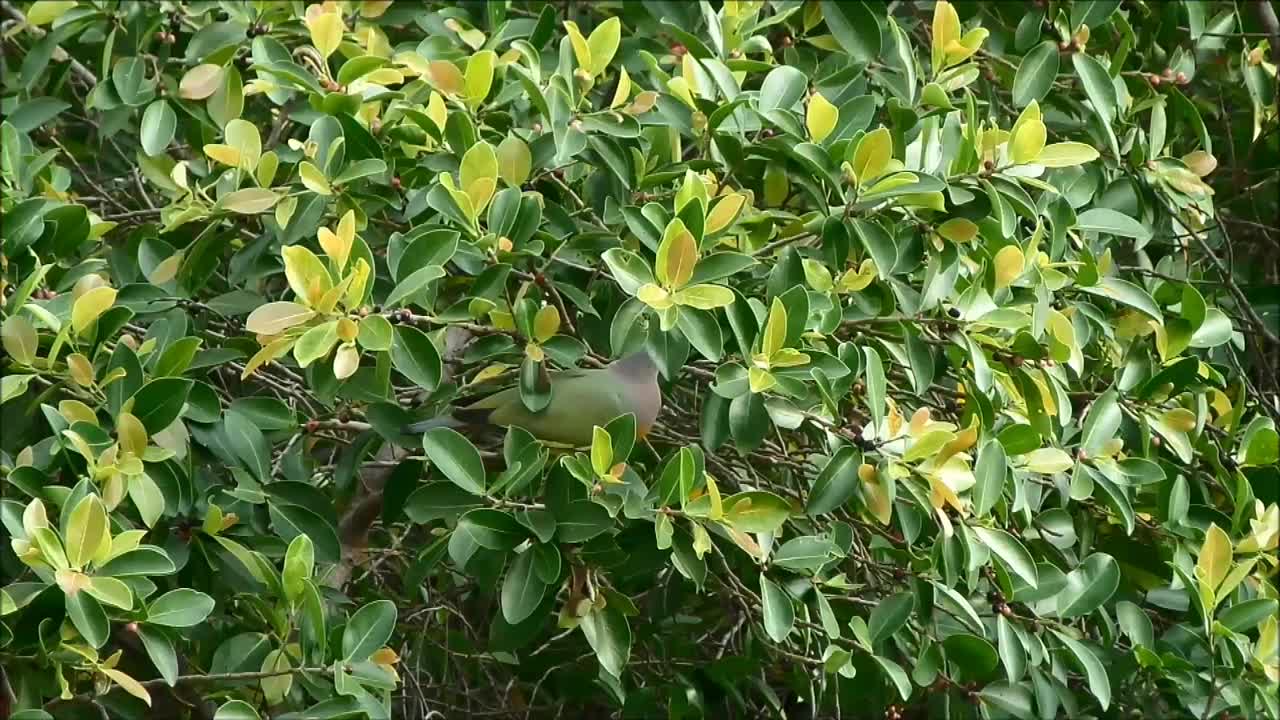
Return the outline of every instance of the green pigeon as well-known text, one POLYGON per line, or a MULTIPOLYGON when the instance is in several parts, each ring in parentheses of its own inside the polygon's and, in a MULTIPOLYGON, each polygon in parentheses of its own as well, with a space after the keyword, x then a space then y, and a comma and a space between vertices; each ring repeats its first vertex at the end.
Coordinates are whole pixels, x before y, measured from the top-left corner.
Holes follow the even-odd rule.
POLYGON ((408 425, 404 432, 415 435, 437 427, 459 427, 488 425, 523 428, 541 440, 579 447, 591 445, 594 426, 604 426, 617 417, 630 413, 635 415, 637 436, 642 439, 651 429, 661 410, 662 398, 657 380, 658 368, 647 351, 640 351, 598 369, 574 369, 550 373, 551 397, 548 406, 538 412, 529 411, 520 399, 518 387, 508 388, 445 415, 408 425))

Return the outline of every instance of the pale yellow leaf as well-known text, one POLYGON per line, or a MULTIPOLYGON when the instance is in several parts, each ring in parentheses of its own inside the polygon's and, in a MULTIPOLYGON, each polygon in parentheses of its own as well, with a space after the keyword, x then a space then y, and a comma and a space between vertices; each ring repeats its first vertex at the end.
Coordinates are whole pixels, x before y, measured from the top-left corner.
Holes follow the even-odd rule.
POLYGON ((820 143, 830 134, 837 124, 839 113, 838 108, 827 100, 821 93, 814 93, 810 98, 806 114, 806 126, 811 139, 816 143, 820 143))
POLYGON ((221 86, 224 71, 222 66, 208 63, 198 65, 185 73, 179 84, 179 96, 184 99, 197 100, 208 98, 221 86))
POLYGON ((1001 249, 994 258, 995 270, 995 285, 997 289, 1007 287, 1022 274, 1025 260, 1022 250, 1016 245, 1008 245, 1001 249))
POLYGON ((84 333, 87 328, 91 327, 96 320, 114 304, 117 293, 116 289, 106 286, 100 286, 92 289, 80 296, 73 304, 71 318, 72 329, 79 335, 84 333))

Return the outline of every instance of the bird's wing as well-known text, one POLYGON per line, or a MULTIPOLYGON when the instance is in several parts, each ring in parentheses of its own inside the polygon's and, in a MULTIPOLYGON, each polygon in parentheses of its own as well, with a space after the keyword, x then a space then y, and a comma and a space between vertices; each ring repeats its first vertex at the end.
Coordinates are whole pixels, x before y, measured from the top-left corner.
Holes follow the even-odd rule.
POLYGON ((496 424, 522 427, 541 439, 580 446, 590 445, 594 425, 603 426, 616 417, 628 412, 622 388, 606 370, 590 370, 572 374, 559 374, 553 377, 551 401, 545 409, 536 413, 530 412, 519 399, 518 391, 511 391, 511 395, 494 406, 489 420, 496 424))

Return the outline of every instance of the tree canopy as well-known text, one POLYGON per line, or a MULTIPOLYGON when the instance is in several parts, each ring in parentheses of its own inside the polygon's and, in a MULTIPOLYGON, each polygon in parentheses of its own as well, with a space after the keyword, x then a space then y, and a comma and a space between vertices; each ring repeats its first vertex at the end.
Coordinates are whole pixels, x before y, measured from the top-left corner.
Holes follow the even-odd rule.
POLYGON ((3 0, 0 156, 3 322, 0 595, 0 714, 18 719, 515 717, 1280 718, 1276 559, 1280 517, 1277 303, 1280 29, 1273 2, 1052 0, 1030 3, 917 1, 523 2, 3 0), (597 367, 641 349, 658 364, 664 411, 647 436, 630 413, 593 428, 589 447, 548 444, 521 427, 404 433, 405 426, 507 386, 535 413, 556 395, 553 371, 597 367))

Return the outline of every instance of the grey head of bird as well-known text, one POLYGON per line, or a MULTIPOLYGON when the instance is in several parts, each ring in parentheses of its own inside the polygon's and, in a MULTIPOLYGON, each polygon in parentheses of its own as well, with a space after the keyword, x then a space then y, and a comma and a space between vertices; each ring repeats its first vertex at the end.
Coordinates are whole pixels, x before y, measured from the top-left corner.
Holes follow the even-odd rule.
POLYGON ((650 354, 645 349, 618 360, 608 366, 608 372, 618 380, 620 386, 628 398, 628 404, 635 415, 638 435, 642 438, 649 432, 661 411, 662 401, 661 391, 657 381, 659 369, 650 354))

